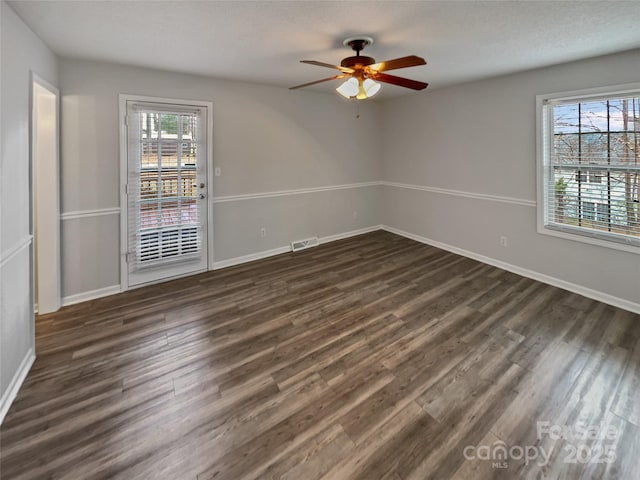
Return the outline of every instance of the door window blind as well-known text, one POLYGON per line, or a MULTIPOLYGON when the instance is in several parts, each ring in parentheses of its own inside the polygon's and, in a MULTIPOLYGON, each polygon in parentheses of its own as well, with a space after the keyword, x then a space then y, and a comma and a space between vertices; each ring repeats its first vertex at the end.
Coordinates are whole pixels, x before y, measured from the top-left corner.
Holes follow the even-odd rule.
POLYGON ((202 212, 198 191, 198 172, 202 146, 201 116, 199 111, 155 108, 147 105, 134 105, 128 110, 127 119, 129 139, 128 214, 129 267, 130 271, 169 262, 186 261, 200 256, 202 247, 202 212))

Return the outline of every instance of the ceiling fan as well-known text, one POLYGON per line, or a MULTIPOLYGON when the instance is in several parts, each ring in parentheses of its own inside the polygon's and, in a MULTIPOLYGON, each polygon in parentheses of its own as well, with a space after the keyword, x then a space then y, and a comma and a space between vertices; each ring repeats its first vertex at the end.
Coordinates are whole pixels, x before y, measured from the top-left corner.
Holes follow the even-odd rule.
POLYGON ((360 53, 366 46, 374 43, 373 38, 366 36, 345 38, 343 45, 351 47, 357 55, 344 58, 339 66, 311 60, 301 60, 301 63, 321 66, 339 70, 340 74, 327 78, 295 86, 289 89, 297 89, 332 80, 346 78, 348 79, 335 90, 346 98, 362 100, 371 97, 379 91, 381 86, 378 82, 386 83, 416 90, 422 90, 428 87, 427 83, 387 74, 381 72, 427 64, 423 58, 413 55, 377 63, 374 58, 360 55, 360 53))

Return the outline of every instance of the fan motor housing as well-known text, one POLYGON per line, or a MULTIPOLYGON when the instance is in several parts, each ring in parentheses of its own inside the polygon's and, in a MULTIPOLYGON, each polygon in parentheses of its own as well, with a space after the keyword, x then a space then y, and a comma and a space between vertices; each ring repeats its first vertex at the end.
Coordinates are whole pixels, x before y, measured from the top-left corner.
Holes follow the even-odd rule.
POLYGON ((353 56, 345 58, 341 61, 341 66, 347 68, 353 68, 357 65, 366 66, 371 65, 375 63, 375 59, 371 57, 357 55, 359 56, 353 56))

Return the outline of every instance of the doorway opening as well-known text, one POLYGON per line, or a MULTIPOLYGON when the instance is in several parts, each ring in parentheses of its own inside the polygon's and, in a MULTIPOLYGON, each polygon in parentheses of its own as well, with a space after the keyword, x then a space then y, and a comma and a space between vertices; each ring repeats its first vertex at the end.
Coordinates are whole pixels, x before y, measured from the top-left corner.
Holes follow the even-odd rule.
POLYGON ((32 75, 32 115, 31 128, 32 154, 31 159, 32 203, 33 271, 34 310, 41 314, 57 311, 61 305, 60 242, 59 144, 59 90, 35 74, 32 75))

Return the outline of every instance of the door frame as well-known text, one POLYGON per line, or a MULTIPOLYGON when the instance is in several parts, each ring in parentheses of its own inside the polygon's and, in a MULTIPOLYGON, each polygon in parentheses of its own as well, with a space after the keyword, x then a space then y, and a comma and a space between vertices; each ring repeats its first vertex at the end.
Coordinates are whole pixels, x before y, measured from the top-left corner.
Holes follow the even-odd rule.
POLYGON ((159 97, 131 94, 119 94, 119 120, 120 142, 120 283, 121 291, 142 287, 150 284, 163 282, 171 279, 189 275, 181 275, 130 287, 128 283, 128 266, 126 257, 128 248, 128 203, 126 188, 128 180, 128 150, 126 117, 127 113, 127 101, 146 103, 193 106, 206 109, 207 121, 205 159, 207 171, 207 246, 207 270, 213 270, 214 235, 213 220, 213 180, 214 176, 213 157, 213 102, 205 101, 159 97))
POLYGON ((60 173, 60 94, 59 89, 31 70, 30 87, 30 147, 30 228, 33 240, 32 249, 32 305, 35 309, 37 300, 38 313, 50 313, 59 310, 62 304, 61 271, 61 256, 60 173), (43 162, 38 152, 38 128, 39 118, 37 109, 36 86, 54 96, 55 122, 53 135, 55 144, 53 164, 45 163, 47 184, 43 185, 38 183, 38 166, 42 167, 43 162), (42 216, 37 213, 43 210, 36 207, 36 197, 38 205, 47 205, 50 214, 45 216, 49 221, 41 222, 42 216), (40 252, 43 238, 47 240, 47 251, 40 252), (38 294, 36 299, 36 281, 38 294), (44 297, 45 302, 39 301, 44 297))

